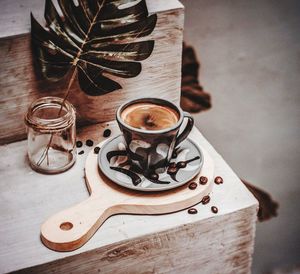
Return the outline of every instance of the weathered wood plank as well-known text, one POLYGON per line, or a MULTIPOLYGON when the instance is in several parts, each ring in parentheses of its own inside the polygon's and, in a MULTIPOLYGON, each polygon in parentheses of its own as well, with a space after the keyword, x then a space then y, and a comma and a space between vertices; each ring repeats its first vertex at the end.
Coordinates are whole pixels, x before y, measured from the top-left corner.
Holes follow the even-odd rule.
MULTIPOLYGON (((14 36, 22 35, 30 32, 30 22, 29 17, 31 12, 41 21, 43 20, 44 0, 1 0, 0 19, 0 39, 9 37, 14 36)), ((156 0, 146 0, 149 12, 153 13, 160 12, 167 10, 182 9, 183 5, 177 0, 170 0, 166 1, 156 0)), ((54 4, 57 2, 53 0, 54 4)))
MULTIPOLYGON (((122 85, 123 89, 98 97, 88 96, 80 90, 77 81, 73 86, 69 99, 76 107, 79 120, 83 123, 87 122, 91 123, 107 121, 114 119, 115 109, 123 102, 130 99, 147 96, 165 98, 179 104, 180 96, 181 72, 181 58, 183 34, 183 7, 177 0, 173 0, 168 3, 162 0, 149 1, 149 11, 158 13, 158 23, 152 34, 144 39, 155 39, 155 47, 150 57, 142 62, 143 70, 137 77, 116 80, 122 85)), ((30 103, 37 98, 44 96, 53 95, 63 97, 67 84, 66 82, 51 84, 37 78, 33 68, 30 44, 30 35, 27 27, 25 32, 21 33, 17 36, 1 37, 0 42, 0 57, 2 61, 0 69, 0 88, 1 92, 0 103, 0 144, 22 139, 25 135, 25 127, 23 121, 23 117, 30 103)), ((21 1, 6 1, 3 3, 14 9, 22 5, 21 1)), ((33 7, 39 15, 43 14, 40 4, 33 0, 33 7)), ((19 12, 19 19, 28 23, 30 19, 29 14, 24 14, 19 12)), ((26 0, 26 5, 29 6, 30 1, 26 0)))
POLYGON ((256 211, 256 207, 253 206, 248 208, 224 215, 188 224, 147 236, 125 241, 59 260, 23 270, 19 273, 114 273, 118 274, 147 273, 179 273, 177 274, 220 273, 224 274, 231 273, 251 273, 251 266, 255 231, 256 211))
MULTIPOLYGON (((47 175, 39 174, 31 170, 26 159, 26 141, 0 146, 0 173, 2 177, 0 185, 0 273, 12 271, 45 264, 52 262, 48 267, 59 270, 69 268, 68 272, 77 270, 81 255, 87 264, 96 264, 97 259, 102 258, 101 264, 108 272, 111 256, 113 261, 122 260, 124 254, 128 254, 128 264, 122 268, 117 268, 117 262, 113 263, 115 271, 146 264, 147 270, 155 266, 145 262, 152 259, 151 252, 158 262, 154 269, 157 273, 171 271, 173 265, 178 273, 184 269, 179 266, 180 262, 177 252, 182 257, 187 258, 183 265, 190 261, 191 265, 188 269, 193 273, 195 264, 199 266, 196 258, 188 257, 181 254, 189 254, 195 244, 199 252, 209 254, 201 262, 205 265, 221 269, 220 264, 232 265, 232 274, 250 268, 250 257, 253 246, 253 238, 247 236, 254 232, 257 202, 222 158, 205 139, 195 127, 190 135, 192 139, 197 139, 212 157, 215 164, 215 174, 223 177, 224 185, 214 185, 210 203, 204 206, 200 204, 196 206, 199 214, 189 215, 185 210, 170 214, 153 216, 131 215, 117 215, 110 218, 105 222, 88 243, 76 251, 65 253, 54 252, 48 249, 41 243, 39 235, 41 224, 50 216, 57 212, 80 202, 89 196, 84 181, 84 167, 86 154, 93 148, 83 146, 85 153, 78 156, 77 162, 71 169, 64 173, 56 175, 47 175), (130 241, 141 253, 150 236, 153 245, 161 242, 161 238, 169 237, 168 229, 172 242, 165 241, 162 247, 163 258, 159 259, 155 249, 137 257, 130 256, 130 241), (226 240, 226 248, 222 249, 222 256, 215 256, 215 248, 222 248, 222 239, 226 240), (124 244, 128 252, 117 251, 113 253, 113 249, 124 244), (217 215, 213 214, 210 208, 213 204, 220 209, 217 215), (210 241, 210 245, 204 245, 204 238, 210 241), (166 248, 169 244, 171 248, 166 252, 166 248), (236 220, 231 225, 229 220, 236 220), (203 226, 208 229, 201 230, 203 226), (72 264, 73 259, 77 264, 72 264), (160 266, 165 271, 160 271, 160 266), (244 228, 249 225, 248 230, 244 228), (75 255, 80 257, 71 257, 75 255)), ((108 126, 112 131, 112 135, 117 135, 119 131, 115 122, 106 124, 99 124, 80 129, 78 133, 78 140, 84 141, 89 137, 97 143, 103 140, 102 133, 108 126)))

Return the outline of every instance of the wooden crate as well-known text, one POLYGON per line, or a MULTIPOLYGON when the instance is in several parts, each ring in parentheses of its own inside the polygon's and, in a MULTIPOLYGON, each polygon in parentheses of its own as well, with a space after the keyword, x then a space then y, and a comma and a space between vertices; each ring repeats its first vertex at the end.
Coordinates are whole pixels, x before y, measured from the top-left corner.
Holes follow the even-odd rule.
MULTIPOLYGON (((157 13, 158 17, 157 25, 152 34, 144 39, 155 39, 155 47, 150 57, 142 62, 143 71, 136 78, 122 79, 118 78, 118 82, 122 85, 123 89, 98 97, 88 96, 80 90, 77 81, 72 90, 69 99, 76 107, 79 120, 83 123, 88 122, 100 122, 113 120, 116 108, 125 101, 134 98, 147 96, 165 98, 179 104, 180 96, 181 72, 181 60, 184 12, 182 4, 176 0, 147 0, 149 14, 157 13)), ((2 0, 0 14, 0 57, 2 61, 0 69, 0 88, 1 92, 0 105, 0 122, 1 126, 0 139, 1 144, 25 138, 25 127, 23 121, 23 117, 30 103, 38 97, 53 95, 63 97, 65 86, 61 84, 50 84, 36 78, 33 68, 30 44, 30 10, 42 22, 44 0, 23 0, 16 1, 2 0)))

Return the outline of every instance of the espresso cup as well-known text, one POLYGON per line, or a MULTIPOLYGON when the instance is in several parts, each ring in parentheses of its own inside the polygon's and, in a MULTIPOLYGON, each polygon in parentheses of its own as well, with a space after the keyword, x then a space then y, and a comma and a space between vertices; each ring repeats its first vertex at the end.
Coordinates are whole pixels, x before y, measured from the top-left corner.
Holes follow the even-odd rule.
POLYGON ((149 174, 154 172, 159 173, 164 172, 171 160, 174 149, 178 147, 180 143, 186 139, 193 127, 194 121, 190 114, 184 112, 174 104, 166 100, 155 98, 142 98, 130 101, 123 104, 117 109, 116 117, 119 127, 124 136, 125 144, 129 159, 133 164, 144 172, 149 174), (185 128, 179 133, 182 124, 184 119, 188 119, 185 128))

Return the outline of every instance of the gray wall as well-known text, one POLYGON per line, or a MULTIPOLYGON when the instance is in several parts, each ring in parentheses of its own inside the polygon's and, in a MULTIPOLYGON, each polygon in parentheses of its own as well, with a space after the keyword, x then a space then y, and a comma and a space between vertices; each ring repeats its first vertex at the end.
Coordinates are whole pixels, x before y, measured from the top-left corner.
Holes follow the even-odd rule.
POLYGON ((279 217, 267 222, 258 224, 253 267, 253 273, 264 273, 287 266, 300 265, 300 189, 300 79, 300 1, 235 0, 231 1, 219 0, 182 0, 186 8, 185 18, 185 41, 194 45, 202 64, 200 79, 206 90, 210 91, 213 99, 213 108, 207 112, 196 115, 196 124, 208 139, 223 156, 239 176, 263 188, 272 194, 280 203, 279 217))

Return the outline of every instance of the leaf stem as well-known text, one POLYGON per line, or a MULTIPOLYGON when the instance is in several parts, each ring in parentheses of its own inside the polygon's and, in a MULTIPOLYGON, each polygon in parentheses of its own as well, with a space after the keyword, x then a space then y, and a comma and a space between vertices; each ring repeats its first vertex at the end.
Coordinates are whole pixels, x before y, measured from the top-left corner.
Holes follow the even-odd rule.
MULTIPOLYGON (((75 79, 77 70, 76 66, 72 66, 74 67, 73 72, 71 77, 67 88, 65 97, 63 98, 63 102, 62 102, 57 116, 59 117, 63 108, 65 102, 70 93, 71 87, 75 79)), ((49 155, 48 155, 51 144, 53 140, 53 134, 52 132, 48 143, 40 158, 37 163, 37 166, 40 166, 47 157, 47 165, 48 167, 50 163, 49 160, 49 155)))
MULTIPOLYGON (((64 98, 58 113, 58 117, 59 117, 63 108, 63 106, 66 100, 69 95, 71 88, 72 85, 76 77, 78 61, 79 61, 85 45, 89 37, 89 35, 92 29, 101 10, 103 6, 104 2, 100 5, 98 5, 98 10, 95 15, 92 21, 90 21, 90 25, 88 30, 83 41, 75 59, 73 60, 72 64, 73 72, 67 87, 66 94, 64 98)), ((50 136, 49 142, 46 147, 37 163, 39 167, 47 157, 47 165, 49 166, 50 162, 49 161, 49 155, 48 155, 51 144, 53 140, 53 133, 51 133, 51 138, 50 136)), ((127 45, 123 48, 126 49, 127 45)), ((117 54, 119 53, 114 53, 117 54)))
MULTIPOLYGON (((63 106, 70 92, 70 89, 75 79, 76 74, 77 70, 77 63, 81 54, 85 44, 89 36, 91 30, 102 7, 102 5, 100 5, 98 10, 92 21, 86 34, 83 42, 80 49, 77 54, 76 58, 74 59, 72 64, 73 68, 74 69, 71 77, 69 82, 65 97, 64 98, 59 111, 58 114, 58 118, 61 113, 63 106)), ((51 144, 53 140, 53 133, 51 133, 51 136, 49 142, 46 147, 37 163, 37 166, 40 166, 47 157, 47 164, 49 167, 49 159, 48 155, 51 144)))

